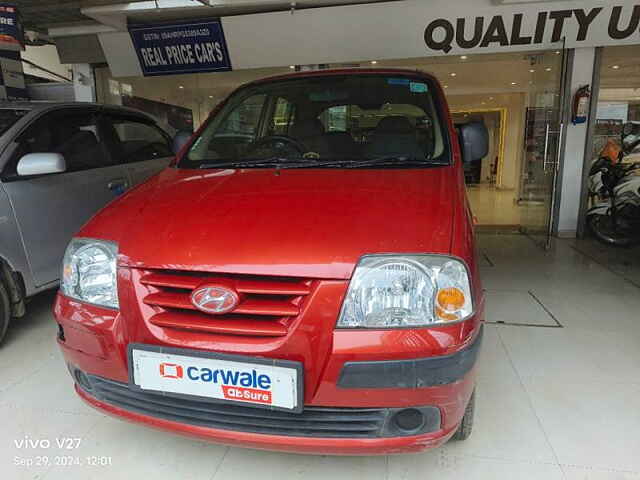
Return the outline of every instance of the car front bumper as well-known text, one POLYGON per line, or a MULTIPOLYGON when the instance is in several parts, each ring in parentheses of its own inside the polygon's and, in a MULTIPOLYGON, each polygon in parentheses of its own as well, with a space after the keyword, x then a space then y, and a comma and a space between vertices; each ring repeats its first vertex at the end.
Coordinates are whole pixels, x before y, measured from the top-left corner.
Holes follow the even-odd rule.
POLYGON ((262 434, 210 428, 168 420, 127 410, 99 400, 92 396, 76 385, 77 394, 91 406, 112 416, 161 430, 226 445, 266 450, 305 454, 360 455, 380 455, 418 452, 443 445, 454 433, 458 426, 422 435, 382 438, 342 438, 300 437, 262 434))
MULTIPOLYGON (((341 414, 353 411, 380 412, 379 429, 370 429, 366 435, 359 431, 357 438, 344 431, 332 432, 329 437, 324 431, 296 433, 294 427, 285 432, 277 428, 262 429, 238 427, 236 422, 214 417, 206 405, 191 402, 190 411, 179 404, 163 404, 163 400, 128 390, 129 377, 126 353, 127 343, 119 333, 120 313, 79 303, 59 295, 54 311, 62 335, 58 342, 74 378, 78 395, 90 405, 108 414, 145 425, 219 443, 261 449, 302 453, 356 455, 386 454, 415 452, 442 445, 455 433, 475 385, 475 364, 482 337, 482 329, 477 322, 468 326, 468 331, 478 332, 463 347, 448 355, 404 357, 387 361, 362 353, 364 349, 377 350, 379 345, 365 343, 372 332, 335 332, 332 353, 320 381, 311 396, 305 395, 303 414, 332 409, 341 414), (428 422, 414 432, 389 429, 389 423, 397 411, 420 408, 428 422), (77 371, 99 383, 109 384, 116 389, 106 393, 78 379, 77 371)), ((398 350, 406 347, 406 340, 418 338, 408 330, 398 335, 398 350)), ((268 419, 272 428, 279 418, 286 423, 298 421, 295 413, 268 419)), ((220 405, 211 403, 212 409, 220 411, 220 405)), ((257 412, 270 412, 262 409, 250 409, 257 412)))

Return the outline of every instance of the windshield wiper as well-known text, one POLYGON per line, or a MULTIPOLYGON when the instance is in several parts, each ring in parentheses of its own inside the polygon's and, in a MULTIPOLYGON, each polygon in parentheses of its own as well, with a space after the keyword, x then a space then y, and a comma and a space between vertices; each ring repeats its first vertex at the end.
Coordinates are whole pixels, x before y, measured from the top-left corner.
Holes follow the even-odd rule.
POLYGON ((436 162, 432 162, 430 156, 423 159, 412 158, 407 156, 390 155, 358 160, 348 159, 322 160, 301 158, 289 159, 291 158, 274 157, 263 159, 242 160, 223 162, 202 164, 199 169, 222 168, 279 168, 284 169, 333 167, 340 168, 359 168, 392 166, 421 167, 429 167, 447 165, 446 163, 436 162))
POLYGON ((271 158, 259 159, 252 159, 231 161, 201 164, 198 168, 203 169, 228 168, 251 168, 278 167, 292 163, 299 164, 302 162, 310 162, 311 160, 300 158, 291 159, 282 157, 269 157, 271 158))
POLYGON ((419 159, 402 156, 393 155, 389 156, 384 156, 361 160, 334 160, 310 162, 302 164, 298 163, 283 165, 282 168, 315 168, 328 167, 351 168, 364 168, 374 166, 378 167, 391 166, 425 167, 446 165, 446 163, 432 162, 430 156, 423 159, 419 159))

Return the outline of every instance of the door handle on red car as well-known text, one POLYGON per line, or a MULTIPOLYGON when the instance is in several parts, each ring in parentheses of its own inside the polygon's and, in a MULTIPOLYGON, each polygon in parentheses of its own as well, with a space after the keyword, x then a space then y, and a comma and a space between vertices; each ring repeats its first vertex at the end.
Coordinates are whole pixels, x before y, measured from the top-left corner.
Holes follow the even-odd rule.
POLYGON ((110 181, 107 185, 108 189, 114 192, 119 193, 123 193, 128 187, 128 182, 126 179, 122 178, 118 178, 110 181))

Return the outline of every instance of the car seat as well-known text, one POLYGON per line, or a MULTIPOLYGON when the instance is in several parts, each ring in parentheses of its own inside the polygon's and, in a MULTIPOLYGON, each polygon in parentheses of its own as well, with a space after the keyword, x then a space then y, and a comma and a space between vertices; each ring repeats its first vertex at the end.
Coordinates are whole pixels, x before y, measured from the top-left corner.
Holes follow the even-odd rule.
POLYGON ((365 152, 366 156, 371 157, 395 155, 407 156, 420 159, 424 158, 425 154, 417 139, 416 130, 407 117, 398 115, 384 117, 376 127, 372 138, 372 142, 366 147, 365 152))
POLYGON ((359 147, 349 132, 343 131, 335 131, 333 132, 329 132, 325 134, 325 138, 328 144, 330 153, 332 157, 341 158, 348 158, 359 157, 359 147))
POLYGON ((60 144, 56 150, 58 153, 62 154, 65 159, 68 171, 76 171, 107 166, 105 151, 98 141, 95 134, 91 131, 87 130, 82 130, 76 126, 67 125, 58 131, 58 138, 66 138, 66 141, 60 144))
POLYGON ((321 122, 317 118, 298 121, 290 128, 290 136, 301 142, 306 147, 308 152, 314 152, 320 154, 320 156, 327 156, 330 152, 329 144, 325 136, 324 128, 321 122))

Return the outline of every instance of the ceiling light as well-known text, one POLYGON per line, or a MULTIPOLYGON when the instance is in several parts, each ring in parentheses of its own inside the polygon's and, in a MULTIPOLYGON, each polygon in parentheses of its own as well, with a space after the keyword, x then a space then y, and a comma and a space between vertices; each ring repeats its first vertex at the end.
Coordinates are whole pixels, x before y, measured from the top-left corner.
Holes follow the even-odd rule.
POLYGON ((517 82, 511 82, 511 85, 515 86, 516 84, 517 86, 517 82))
POLYGON ((467 55, 463 55, 460 57, 463 61, 464 60, 468 59, 468 56, 467 55))
POLYGON ((482 105, 486 105, 486 102, 484 101, 481 102, 482 105))
POLYGON ((558 55, 562 52, 558 50, 558 51, 555 52, 556 55, 558 55))
POLYGON ((446 89, 450 87, 448 85, 444 85, 445 90, 446 89))
POLYGON ((212 99, 213 99, 213 95, 209 95, 209 98, 212 99))
POLYGON ((457 75, 457 73, 453 72, 449 75, 452 77, 456 77, 457 75))
POLYGON ((378 63, 376 60, 372 60, 370 63, 374 65, 378 63))
POLYGON ((183 85, 179 85, 178 89, 179 88, 180 89, 184 89, 185 87, 183 85))
POLYGON ((290 64, 289 69, 295 69, 295 65, 291 65, 290 64))
POLYGON ((531 73, 535 73, 535 69, 530 69, 529 72, 531 73))
POLYGON ((489 97, 489 100, 492 100, 490 101, 494 100, 494 97, 489 97))
POLYGON ((545 70, 548 72, 552 71, 552 68, 551 67, 547 67, 545 70))
POLYGON ((618 65, 613 65, 611 68, 615 70, 621 69, 620 68, 620 66, 618 65))

